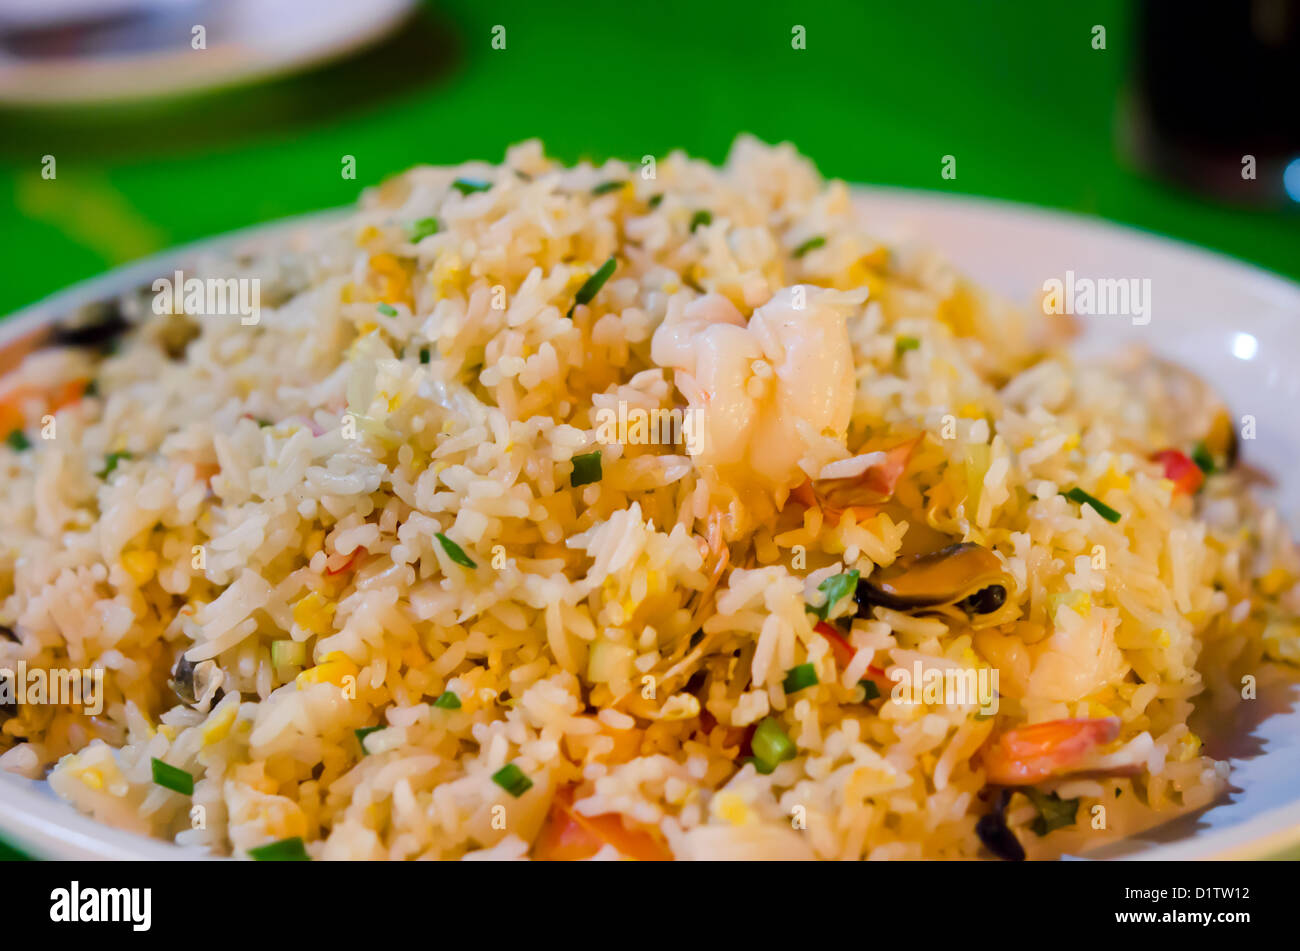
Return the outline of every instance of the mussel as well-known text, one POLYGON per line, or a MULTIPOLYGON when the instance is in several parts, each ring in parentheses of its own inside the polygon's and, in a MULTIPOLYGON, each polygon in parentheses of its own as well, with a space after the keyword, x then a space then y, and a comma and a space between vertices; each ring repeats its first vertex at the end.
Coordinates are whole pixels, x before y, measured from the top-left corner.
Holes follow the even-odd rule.
POLYGON ((928 553, 903 558, 859 581, 855 595, 859 617, 869 617, 872 606, 878 606, 901 612, 939 614, 968 622, 973 627, 986 627, 1001 623, 1013 608, 1014 581, 993 551, 971 542, 962 542, 928 553))

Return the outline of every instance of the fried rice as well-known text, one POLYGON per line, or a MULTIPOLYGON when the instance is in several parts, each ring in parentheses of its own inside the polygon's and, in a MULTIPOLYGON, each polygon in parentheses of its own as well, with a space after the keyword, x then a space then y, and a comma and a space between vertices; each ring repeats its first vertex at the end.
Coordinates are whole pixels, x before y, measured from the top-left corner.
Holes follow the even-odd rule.
POLYGON ((215 855, 333 859, 886 859, 1051 856, 1090 849, 1211 803, 1225 791, 1227 765, 1206 755, 1192 717, 1232 706, 1266 662, 1299 660, 1294 587, 1300 564, 1283 521, 1251 499, 1250 473, 1236 460, 1236 420, 1201 381, 1142 352, 1084 365, 1069 356, 1070 319, 1014 308, 978 289, 925 247, 885 246, 847 185, 825 181, 791 148, 741 139, 720 169, 676 153, 656 162, 558 165, 533 141, 510 148, 503 163, 417 168, 367 191, 355 210, 190 263, 194 276, 260 282, 257 322, 184 305, 156 315, 145 291, 122 302, 128 327, 110 354, 70 345, 34 352, 0 382, 0 420, 11 437, 0 453, 0 669, 103 671, 103 705, 10 701, 0 708, 0 767, 39 780, 95 819, 215 855))

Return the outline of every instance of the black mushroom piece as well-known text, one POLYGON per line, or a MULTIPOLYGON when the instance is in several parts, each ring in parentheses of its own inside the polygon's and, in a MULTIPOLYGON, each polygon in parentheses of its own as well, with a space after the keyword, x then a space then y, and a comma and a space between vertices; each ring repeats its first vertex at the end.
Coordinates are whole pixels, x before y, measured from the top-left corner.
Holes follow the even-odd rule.
POLYGON ((54 325, 49 343, 56 346, 103 350, 109 348, 132 327, 124 314, 120 301, 115 298, 99 301, 85 306, 75 316, 54 325))
POLYGON ((1014 588, 1014 581, 994 552, 974 543, 964 541, 930 553, 904 558, 860 581, 855 592, 859 617, 868 617, 872 607, 878 606, 893 610, 912 613, 934 613, 966 618, 981 626, 1000 622, 1000 614, 1014 588))
POLYGON ((172 672, 171 687, 178 697, 187 704, 193 704, 196 700, 194 685, 194 676, 195 664, 182 653, 177 662, 172 672))
POLYGON ((1024 849, 1010 828, 1006 824, 1005 813, 1012 791, 1002 787, 994 793, 991 811, 977 821, 976 832, 981 842, 989 852, 998 858, 1010 861, 1023 861, 1027 858, 1024 849))

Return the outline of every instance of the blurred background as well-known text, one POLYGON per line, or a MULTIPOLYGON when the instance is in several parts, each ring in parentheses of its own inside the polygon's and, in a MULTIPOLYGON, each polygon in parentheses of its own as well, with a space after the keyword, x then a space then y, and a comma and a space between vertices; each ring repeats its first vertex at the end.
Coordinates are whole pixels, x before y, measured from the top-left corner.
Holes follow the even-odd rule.
POLYGON ((1297 279, 1300 273, 1300 0, 1039 3, 1032 0, 933 0, 922 7, 879 0, 722 4, 662 0, 650 5, 444 0, 0 0, 0 224, 7 260, 0 293, 3 314, 78 280, 159 249, 267 220, 353 201, 360 188, 417 163, 500 158, 507 144, 536 135, 563 161, 662 154, 676 147, 718 162, 740 131, 793 142, 827 174, 849 180, 992 196, 1095 215, 1215 248, 1297 279), (940 178, 943 155, 957 156, 957 178, 940 178), (339 175, 343 155, 356 156, 356 181, 339 175), (806 27, 806 49, 791 49, 795 24, 806 27), (1254 155, 1254 177, 1243 177, 1244 155, 1254 155))

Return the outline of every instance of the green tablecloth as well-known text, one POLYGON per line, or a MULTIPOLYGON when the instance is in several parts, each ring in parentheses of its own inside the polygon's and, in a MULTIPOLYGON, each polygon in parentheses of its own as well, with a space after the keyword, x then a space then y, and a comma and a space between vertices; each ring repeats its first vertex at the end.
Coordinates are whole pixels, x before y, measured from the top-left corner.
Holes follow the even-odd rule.
POLYGON ((569 4, 574 13, 520 0, 430 3, 419 25, 362 57, 310 75, 171 104, 55 114, 0 113, 0 224, 6 260, 0 292, 2 314, 73 282, 161 248, 279 217, 349 202, 365 186, 413 164, 500 158, 507 144, 536 135, 560 159, 638 157, 678 148, 719 161, 739 131, 796 143, 826 174, 850 180, 987 195, 1095 214, 1212 247, 1300 278, 1300 214, 1217 207, 1143 176, 1122 160, 1115 136, 1117 107, 1130 70, 1129 4, 1108 0, 1083 5, 935 0, 923 5, 843 0, 818 4, 752 3, 569 4), (339 175, 345 154, 357 157, 357 182, 339 175), (956 180, 939 176, 944 154, 957 158, 956 180), (1107 27, 1107 49, 1091 48, 1094 24, 1107 27), (806 50, 791 49, 793 26, 806 28, 806 50), (45 154, 57 160, 55 180, 40 176, 45 154), (505 26, 506 50, 492 49, 492 29, 505 26))

